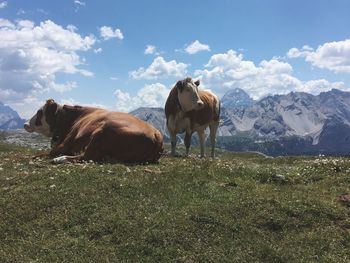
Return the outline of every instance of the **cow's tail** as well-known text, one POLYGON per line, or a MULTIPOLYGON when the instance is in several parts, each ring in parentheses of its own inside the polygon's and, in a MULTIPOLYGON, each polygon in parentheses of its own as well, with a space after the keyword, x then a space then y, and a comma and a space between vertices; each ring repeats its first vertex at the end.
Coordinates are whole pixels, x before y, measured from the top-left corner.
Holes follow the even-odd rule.
POLYGON ((216 99, 214 109, 214 120, 219 122, 220 118, 221 110, 221 103, 220 98, 219 100, 216 96, 216 99))

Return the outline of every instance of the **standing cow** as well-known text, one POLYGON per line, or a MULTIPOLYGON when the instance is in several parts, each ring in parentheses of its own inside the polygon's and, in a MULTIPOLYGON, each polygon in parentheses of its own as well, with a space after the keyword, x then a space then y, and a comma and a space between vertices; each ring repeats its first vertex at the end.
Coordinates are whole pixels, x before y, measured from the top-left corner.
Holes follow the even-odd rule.
POLYGON ((171 154, 176 156, 176 134, 186 132, 185 137, 186 155, 188 155, 191 141, 191 137, 194 132, 197 132, 200 140, 201 157, 205 157, 205 130, 209 125, 211 144, 211 156, 214 157, 214 153, 216 138, 216 134, 219 124, 220 106, 220 102, 216 95, 215 95, 209 91, 199 90, 200 80, 194 81, 189 77, 185 79, 178 81, 172 90, 171 90, 165 106, 165 111, 167 122, 167 126, 171 139, 171 154))
POLYGON ((36 132, 51 138, 51 150, 48 156, 55 157, 65 155, 54 159, 54 162, 59 162, 87 160, 99 161, 109 159, 125 162, 157 162, 161 155, 163 150, 163 136, 159 131, 149 124, 127 113, 113 112, 97 108, 89 107, 60 105, 50 98, 24 126, 25 130, 29 132, 36 132))

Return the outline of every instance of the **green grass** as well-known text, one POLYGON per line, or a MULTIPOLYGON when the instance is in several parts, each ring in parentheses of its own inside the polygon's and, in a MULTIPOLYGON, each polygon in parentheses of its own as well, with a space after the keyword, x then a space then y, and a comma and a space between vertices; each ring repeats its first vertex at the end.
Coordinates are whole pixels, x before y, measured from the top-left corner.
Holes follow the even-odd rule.
POLYGON ((8 145, 0 143, 0 262, 350 262, 350 208, 339 203, 336 198, 343 193, 350 193, 350 158, 324 158, 300 157, 268 158, 254 153, 220 153, 218 159, 181 158, 163 157, 159 164, 126 166, 122 164, 81 164, 53 165, 47 160, 32 161, 33 150, 8 145))

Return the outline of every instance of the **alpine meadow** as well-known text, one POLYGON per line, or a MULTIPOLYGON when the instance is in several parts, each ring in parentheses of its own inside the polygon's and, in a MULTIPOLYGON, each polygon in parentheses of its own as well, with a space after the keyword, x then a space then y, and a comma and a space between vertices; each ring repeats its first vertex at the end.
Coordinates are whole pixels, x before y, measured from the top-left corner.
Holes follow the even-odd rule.
POLYGON ((111 1, 72 0, 50 1, 0 0, 0 262, 137 262, 229 263, 320 262, 349 263, 350 257, 350 1, 308 0, 244 0, 147 0, 111 1))

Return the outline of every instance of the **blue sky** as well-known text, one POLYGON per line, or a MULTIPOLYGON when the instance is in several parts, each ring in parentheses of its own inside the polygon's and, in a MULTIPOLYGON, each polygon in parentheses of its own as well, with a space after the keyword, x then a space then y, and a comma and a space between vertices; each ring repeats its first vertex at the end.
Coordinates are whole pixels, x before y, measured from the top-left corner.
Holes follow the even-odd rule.
POLYGON ((201 79, 202 87, 209 89, 221 96, 228 90, 239 87, 257 99, 270 94, 282 94, 294 91, 303 91, 315 94, 335 88, 350 90, 350 1, 341 0, 335 1, 281 1, 269 0, 223 1, 195 0, 164 1, 158 0, 140 1, 102 1, 78 0, 46 1, 42 0, 32 1, 0 0, 0 101, 13 107, 24 117, 29 117, 49 97, 61 103, 92 105, 103 107, 112 110, 129 111, 141 106, 163 106, 168 93, 176 81, 187 76, 201 79))

